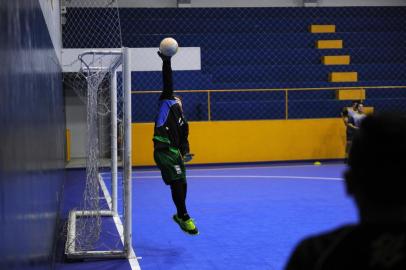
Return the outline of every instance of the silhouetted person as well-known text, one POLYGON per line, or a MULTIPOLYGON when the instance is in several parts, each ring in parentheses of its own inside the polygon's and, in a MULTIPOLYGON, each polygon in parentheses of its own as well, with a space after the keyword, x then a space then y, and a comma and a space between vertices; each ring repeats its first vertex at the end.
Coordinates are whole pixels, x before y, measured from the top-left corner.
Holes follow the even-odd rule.
POLYGON ((352 139, 355 132, 358 128, 355 126, 354 119, 349 113, 348 109, 347 108, 343 108, 343 110, 341 114, 344 124, 346 128, 346 141, 345 156, 345 160, 347 161, 350 148, 351 148, 352 139))
POLYGON ((347 108, 349 116, 353 117, 351 116, 354 116, 352 115, 356 113, 358 105, 359 103, 360 105, 361 101, 352 101, 352 104, 350 108, 347 108))
POLYGON ((358 128, 360 127, 362 121, 366 116, 366 114, 364 112, 364 105, 362 103, 358 103, 355 107, 355 111, 354 112, 351 116, 352 117, 354 121, 354 125, 358 128))
POLYGON ((351 269, 370 270, 381 269, 402 270, 406 269, 406 190, 404 186, 406 182, 406 117, 398 115, 388 115, 367 116, 361 123, 360 128, 354 137, 348 160, 348 168, 345 174, 345 182, 347 193, 354 199, 359 211, 359 223, 338 228, 333 231, 305 239, 297 246, 288 263, 286 269, 291 270, 303 269, 307 270, 336 269, 344 270, 351 269))
POLYGON ((352 103, 352 107, 350 108, 344 107, 341 113, 341 115, 344 123, 346 127, 346 139, 345 158, 345 162, 347 162, 349 151, 351 147, 352 139, 355 133, 359 128, 361 122, 365 117, 366 116, 363 110, 363 105, 361 101, 353 101, 352 103))

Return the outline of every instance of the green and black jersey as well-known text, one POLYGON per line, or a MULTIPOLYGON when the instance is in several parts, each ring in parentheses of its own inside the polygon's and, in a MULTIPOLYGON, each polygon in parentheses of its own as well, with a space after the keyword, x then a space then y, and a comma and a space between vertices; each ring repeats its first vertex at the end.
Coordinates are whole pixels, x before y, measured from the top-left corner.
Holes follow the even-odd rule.
POLYGON ((182 155, 184 155, 189 152, 188 134, 189 130, 188 124, 183 114, 181 106, 177 103, 173 94, 172 76, 172 72, 170 59, 165 59, 163 62, 163 77, 164 89, 159 100, 159 110, 155 122, 154 135, 153 139, 154 145, 154 150, 159 150, 168 149, 171 147, 179 150, 182 155))

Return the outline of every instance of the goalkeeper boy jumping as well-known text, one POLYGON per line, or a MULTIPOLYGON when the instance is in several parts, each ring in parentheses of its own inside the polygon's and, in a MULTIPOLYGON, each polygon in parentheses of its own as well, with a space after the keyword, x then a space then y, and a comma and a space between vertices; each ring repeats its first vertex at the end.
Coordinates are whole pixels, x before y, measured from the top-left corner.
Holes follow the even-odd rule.
POLYGON ((155 124, 153 140, 154 144, 154 159, 161 172, 162 177, 165 184, 170 186, 173 200, 177 210, 177 214, 173 215, 173 219, 180 227, 185 232, 192 235, 197 235, 199 232, 192 219, 189 215, 186 208, 186 201, 187 187, 185 166, 183 161, 191 157, 189 153, 188 131, 188 124, 183 114, 182 105, 182 100, 173 94, 173 88, 171 62, 171 57, 166 56, 159 52, 158 53, 163 62, 162 70, 163 74, 163 90, 159 99, 159 110, 155 120, 155 124))

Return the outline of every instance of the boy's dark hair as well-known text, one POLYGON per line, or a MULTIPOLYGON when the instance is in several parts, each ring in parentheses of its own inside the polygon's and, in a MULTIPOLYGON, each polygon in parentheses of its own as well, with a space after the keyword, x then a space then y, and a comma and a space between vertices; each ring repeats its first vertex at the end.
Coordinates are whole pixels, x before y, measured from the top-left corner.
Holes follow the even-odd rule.
POLYGON ((354 137, 348 160, 349 169, 346 174, 347 185, 349 192, 356 195, 361 193, 368 201, 385 205, 398 204, 406 204, 406 193, 404 189, 404 184, 406 184, 406 116, 397 114, 368 115, 362 122, 359 130, 354 137))

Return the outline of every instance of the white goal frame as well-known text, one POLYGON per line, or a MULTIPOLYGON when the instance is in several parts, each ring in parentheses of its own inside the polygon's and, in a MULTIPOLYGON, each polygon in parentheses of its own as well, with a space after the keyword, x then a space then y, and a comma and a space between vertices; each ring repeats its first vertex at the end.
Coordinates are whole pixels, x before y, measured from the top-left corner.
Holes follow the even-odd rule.
POLYGON ((67 238, 65 248, 65 254, 68 259, 101 258, 129 258, 133 254, 132 249, 132 188, 131 175, 132 175, 131 136, 131 57, 129 48, 124 48, 116 50, 89 50, 77 56, 84 66, 84 69, 88 72, 94 72, 101 69, 110 74, 111 119, 111 165, 112 195, 111 202, 107 203, 112 206, 110 210, 96 210, 92 211, 82 210, 70 210, 67 229, 67 238), (123 151, 124 155, 123 168, 123 205, 124 209, 123 214, 124 219, 123 228, 123 249, 101 251, 79 251, 75 249, 76 221, 78 218, 95 216, 119 218, 117 206, 117 173, 118 169, 117 154, 117 80, 116 73, 119 66, 122 66, 123 82, 123 122, 124 130, 123 151), (83 59, 85 55, 100 56, 112 56, 117 58, 116 62, 111 63, 109 67, 90 67, 83 59))

